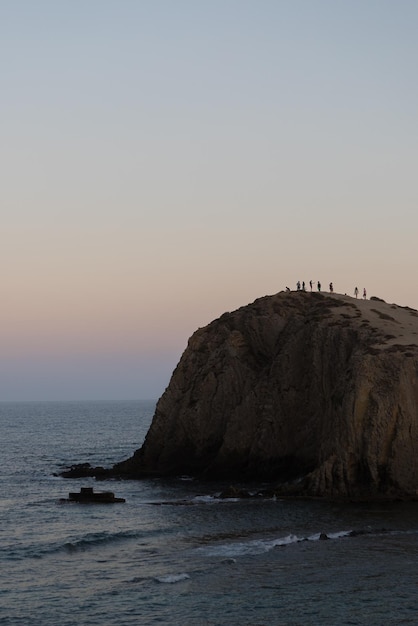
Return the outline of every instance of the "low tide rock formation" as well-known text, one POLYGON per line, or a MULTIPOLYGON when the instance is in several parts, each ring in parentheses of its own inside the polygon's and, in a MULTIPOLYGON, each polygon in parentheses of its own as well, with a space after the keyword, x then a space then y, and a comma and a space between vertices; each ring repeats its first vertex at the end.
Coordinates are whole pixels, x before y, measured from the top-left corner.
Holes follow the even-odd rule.
POLYGON ((267 480, 276 484, 276 493, 347 498, 416 496, 418 486, 418 311, 388 304, 379 299, 357 300, 347 296, 299 291, 264 297, 231 313, 227 313, 193 334, 164 394, 158 402, 152 424, 142 447, 129 459, 114 466, 113 473, 128 477, 158 476, 186 474, 208 479, 224 479, 242 481, 267 480))

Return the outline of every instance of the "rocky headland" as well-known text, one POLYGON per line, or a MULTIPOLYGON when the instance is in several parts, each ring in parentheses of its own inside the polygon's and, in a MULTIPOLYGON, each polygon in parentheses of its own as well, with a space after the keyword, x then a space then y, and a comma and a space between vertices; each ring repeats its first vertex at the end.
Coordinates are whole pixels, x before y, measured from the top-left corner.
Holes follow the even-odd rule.
MULTIPOLYGON (((135 477, 191 475, 199 478, 238 481, 269 481, 277 494, 347 498, 383 498, 416 497, 418 487, 418 311, 386 303, 380 299, 360 300, 338 294, 314 293, 299 291, 264 297, 231 313, 226 313, 192 335, 166 390, 158 402, 152 423, 143 445, 132 457, 108 470, 88 467, 82 475, 135 477)), ((78 475, 76 465, 67 475, 78 475)))

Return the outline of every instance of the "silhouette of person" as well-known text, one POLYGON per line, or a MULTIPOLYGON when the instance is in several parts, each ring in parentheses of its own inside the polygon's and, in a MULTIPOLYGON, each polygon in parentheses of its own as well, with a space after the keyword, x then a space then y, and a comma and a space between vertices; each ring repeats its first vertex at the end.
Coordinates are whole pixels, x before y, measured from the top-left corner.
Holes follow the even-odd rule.
POLYGON ((366 299, 367 295, 365 287, 363 290, 363 298, 366 299))
POLYGON ((356 299, 358 296, 359 291, 356 285, 354 292, 356 299))
POLYGON ((310 290, 312 293, 313 286, 313 282, 311 279, 309 285, 310 283, 310 290))
POLYGON ((300 281, 297 281, 297 290, 299 291, 301 287, 300 281))
POLYGON ((306 291, 305 284, 304 280, 302 283, 302 290, 305 291, 306 291))
POLYGON ((333 284, 334 283, 330 282, 329 286, 329 290, 332 294, 333 292, 333 284))
POLYGON ((317 283, 317 288, 320 293, 321 290, 321 284, 319 280, 317 283))

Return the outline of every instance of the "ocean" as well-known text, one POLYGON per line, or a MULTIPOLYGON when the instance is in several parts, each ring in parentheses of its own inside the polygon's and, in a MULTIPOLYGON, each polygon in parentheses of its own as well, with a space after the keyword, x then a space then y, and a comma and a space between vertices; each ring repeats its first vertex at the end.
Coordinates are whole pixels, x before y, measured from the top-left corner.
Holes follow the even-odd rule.
MULTIPOLYGON (((201 483, 189 476, 137 481, 95 481, 91 479, 63 479, 55 474, 77 462, 108 466, 129 456, 142 444, 153 415, 155 402, 136 401, 128 402, 48 402, 0 404, 1 488, 0 511, 0 624, 14 626, 126 626, 130 625, 229 626, 383 625, 418 624, 418 503, 341 503, 312 500, 251 499, 219 499, 219 493, 228 485, 201 483), (70 492, 91 486, 98 490, 110 490, 127 501, 122 504, 93 504, 59 503, 70 492)), ((250 485, 248 490, 256 492, 261 485, 250 485)))

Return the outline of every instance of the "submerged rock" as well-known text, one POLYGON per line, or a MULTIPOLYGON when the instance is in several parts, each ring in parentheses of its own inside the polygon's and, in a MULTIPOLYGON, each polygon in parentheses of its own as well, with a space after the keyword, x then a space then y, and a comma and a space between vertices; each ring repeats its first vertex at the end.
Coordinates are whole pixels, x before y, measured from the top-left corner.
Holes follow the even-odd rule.
POLYGON ((357 498, 415 496, 418 484, 418 311, 377 300, 368 301, 332 294, 296 292, 281 292, 224 315, 194 333, 173 374, 169 385, 159 402, 144 444, 131 458, 115 466, 112 473, 132 478, 186 474, 208 479, 267 480, 276 483, 276 494, 357 498))
POLYGON ((82 463, 78 464, 75 464, 58 474, 65 478, 95 477, 98 479, 102 477, 105 478, 110 476, 111 471, 100 466, 93 467, 90 463, 82 463))

